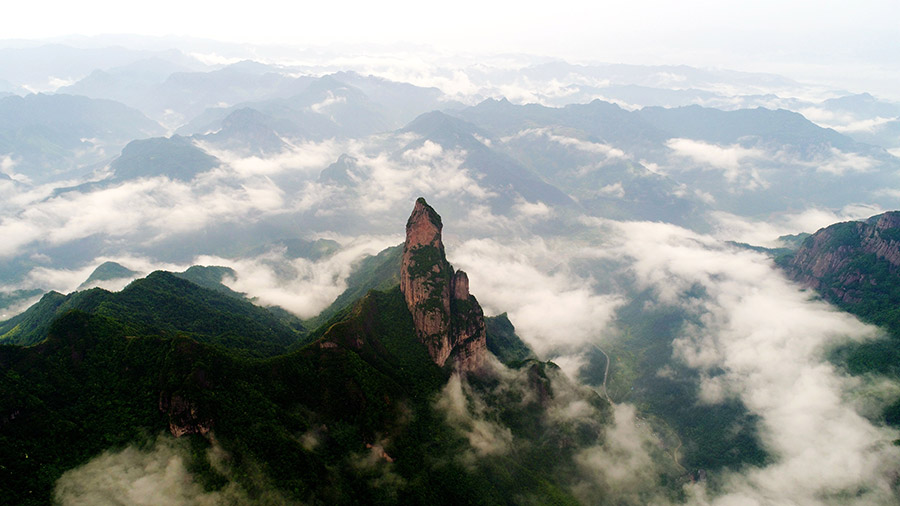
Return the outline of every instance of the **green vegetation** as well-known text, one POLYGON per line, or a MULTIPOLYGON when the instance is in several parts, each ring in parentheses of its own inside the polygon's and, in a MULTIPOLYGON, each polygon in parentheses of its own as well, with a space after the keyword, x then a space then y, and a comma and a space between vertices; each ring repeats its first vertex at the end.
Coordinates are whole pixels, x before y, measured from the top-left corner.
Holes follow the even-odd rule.
MULTIPOLYGON (((474 393, 490 401, 489 419, 509 424, 514 440, 510 452, 465 459, 473 451, 459 428, 451 426, 435 402, 449 374, 434 364, 415 336, 412 319, 398 287, 385 292, 372 292, 334 317, 315 342, 292 353, 260 359, 178 335, 154 333, 158 326, 144 325, 120 309, 138 306, 116 301, 102 314, 68 310, 51 325, 47 339, 35 347, 0 345, 0 390, 10 394, 0 397, 0 484, 5 500, 19 505, 50 503, 54 483, 63 472, 81 464, 104 450, 134 444, 145 447, 171 423, 185 427, 208 424, 229 456, 227 477, 204 460, 209 439, 191 434, 188 467, 206 490, 218 490, 233 480, 254 500, 273 488, 288 499, 311 504, 505 504, 530 501, 545 504, 577 504, 568 487, 574 483, 572 458, 582 444, 600 443, 609 407, 595 395, 588 396, 599 417, 555 426, 542 413, 541 399, 551 399, 561 376, 553 365, 526 361, 518 369, 528 380, 515 389, 499 388, 495 377, 473 382, 474 393), (373 457, 367 445, 382 445, 389 459, 373 457), (520 388, 533 388, 537 394, 528 394, 520 388)), ((163 272, 144 279, 177 300, 179 289, 189 289, 186 282, 163 272)), ((171 314, 172 322, 181 322, 179 314, 171 314)))
MULTIPOLYGON (((829 226, 806 239, 801 250, 797 254, 780 257, 777 263, 795 278, 810 277, 819 282, 818 293, 827 301, 865 321, 886 329, 888 335, 872 341, 845 344, 831 351, 831 360, 854 375, 878 374, 900 380, 900 305, 900 270, 885 256, 896 252, 900 228, 877 228, 878 215, 865 222, 845 222, 829 226), (809 265, 826 255, 830 255, 832 268, 819 277, 814 277, 809 265), (872 243, 880 245, 880 255, 874 254, 872 243)), ((900 398, 885 409, 883 419, 885 423, 900 427, 900 398)))
POLYGON ((806 233, 799 233, 797 234, 793 234, 785 235, 778 237, 778 241, 786 248, 793 251, 799 249, 803 242, 812 234, 806 233))
POLYGON ((282 353, 302 335, 298 329, 288 326, 270 312, 245 301, 207 289, 163 271, 158 271, 132 283, 122 291, 114 293, 99 289, 93 289, 64 296, 55 292, 49 293, 30 309, 0 325, 0 341, 10 344, 33 345, 45 339, 54 318, 74 309, 115 319, 131 334, 186 335, 198 340, 238 350, 252 356, 269 356, 282 353))
POLYGON ((0 310, 4 309, 27 300, 33 297, 36 297, 43 294, 43 291, 39 289, 28 289, 24 290, 16 290, 9 292, 0 292, 0 310))
POLYGON ((442 264, 446 263, 444 252, 440 249, 434 246, 428 245, 421 245, 412 249, 410 253, 410 261, 408 267, 408 272, 411 278, 418 279, 423 278, 427 278, 434 283, 437 283, 437 279, 431 280, 435 275, 446 274, 442 264), (438 273, 435 269, 435 266, 439 266, 438 273))
POLYGON ((512 323, 510 322, 506 313, 501 314, 493 317, 485 317, 486 337, 488 350, 492 353, 503 363, 507 365, 516 362, 520 362, 535 356, 528 346, 515 334, 515 329, 512 323))
MULTIPOLYGON (((233 269, 221 266, 201 266, 195 265, 180 273, 173 273, 174 276, 187 280, 197 285, 245 302, 254 302, 247 298, 245 294, 236 292, 222 283, 226 277, 236 278, 236 274, 233 269)), ((264 308, 282 324, 293 330, 298 334, 299 338, 293 345, 297 345, 306 342, 304 337, 308 332, 307 328, 298 317, 278 306, 269 306, 264 308)))
POLYGON ((98 266, 91 274, 88 278, 78 289, 80 290, 89 287, 96 282, 101 281, 124 278, 132 278, 139 273, 131 270, 115 262, 108 261, 98 266))
POLYGON ((356 266, 348 277, 347 282, 348 288, 330 305, 318 315, 305 323, 310 328, 317 328, 340 312, 340 311, 372 290, 385 291, 399 284, 399 275, 403 250, 403 245, 398 245, 386 249, 373 256, 366 257, 356 266))
MULTIPOLYGON (((859 247, 861 242, 861 237, 860 233, 861 229, 860 224, 856 222, 844 222, 832 225, 828 227, 828 231, 827 240, 822 244, 822 248, 829 250, 835 250, 841 246, 854 247, 859 247)), ((809 238, 804 241, 803 245, 809 246, 813 244, 814 240, 809 238)))
POLYGON ((0 398, 0 488, 4 491, 3 500, 8 504, 47 504, 55 481, 63 471, 76 466, 105 449, 118 447, 133 442, 140 443, 165 427, 165 417, 157 408, 159 393, 158 383, 165 380, 157 372, 166 370, 167 358, 175 343, 154 338, 125 338, 123 326, 108 318, 73 312, 65 315, 52 325, 49 338, 38 347, 26 348, 0 345, 0 391, 5 392, 0 398))
POLYGON ((134 179, 144 177, 154 177, 164 175, 177 180, 191 180, 196 175, 216 167, 220 162, 196 146, 187 138, 176 135, 168 138, 162 137, 131 141, 125 146, 120 155, 110 166, 114 171, 114 177, 119 180, 134 179))
POLYGON ((785 247, 777 248, 769 248, 752 245, 746 243, 731 241, 726 241, 726 244, 739 248, 766 254, 774 258, 791 254, 796 248, 785 247))
MULTIPOLYGON (((619 309, 618 318, 622 331, 620 337, 603 346, 611 361, 607 381, 607 391, 613 402, 633 402, 657 434, 668 434, 667 441, 682 440, 681 464, 690 471, 738 468, 744 465, 762 465, 769 459, 757 435, 758 418, 751 414, 739 400, 732 399, 716 404, 701 403, 699 397, 699 376, 697 372, 673 359, 672 342, 691 318, 680 308, 661 306, 651 312, 646 309, 650 294, 637 295, 631 303, 619 309)), ((598 351, 590 355, 590 362, 581 370, 582 381, 598 387, 602 384, 607 359, 598 351)), ((703 293, 691 293, 691 297, 702 297, 703 293)))
POLYGON ((412 249, 410 253, 410 259, 408 267, 408 273, 411 279, 424 279, 424 283, 429 295, 425 300, 419 302, 420 308, 425 312, 438 311, 443 319, 448 316, 443 309, 444 298, 443 294, 450 289, 452 269, 445 258, 443 249, 429 245, 422 245, 412 249))
POLYGON ((243 298, 242 294, 235 292, 223 284, 223 280, 227 277, 237 278, 237 274, 233 269, 221 266, 201 266, 195 265, 180 273, 172 273, 177 277, 187 280, 199 286, 212 290, 237 298, 243 298))

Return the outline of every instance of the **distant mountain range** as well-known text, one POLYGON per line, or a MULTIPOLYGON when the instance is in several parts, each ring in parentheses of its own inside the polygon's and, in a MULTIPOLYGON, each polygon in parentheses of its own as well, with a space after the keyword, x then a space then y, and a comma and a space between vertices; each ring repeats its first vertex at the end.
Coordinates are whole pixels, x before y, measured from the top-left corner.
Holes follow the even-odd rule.
POLYGON ((90 99, 78 96, 37 94, 24 97, 10 96, 0 99, 0 152, 11 158, 12 170, 36 182, 45 183, 71 177, 83 177, 87 174, 84 168, 115 156, 122 147, 132 140, 161 135, 165 132, 162 127, 139 112, 114 101, 103 99, 90 99))
POLYGON ((681 66, 581 65, 517 55, 481 59, 420 54, 415 47, 387 59, 374 47, 355 57, 313 47, 263 59, 260 46, 224 46, 191 39, 178 51, 82 48, 23 44, 0 50, 0 391, 0 502, 19 504, 177 503, 252 504, 677 504, 747 502, 895 504, 900 441, 900 311, 900 215, 894 210, 900 190, 900 105, 883 98, 802 83, 778 76, 681 66))

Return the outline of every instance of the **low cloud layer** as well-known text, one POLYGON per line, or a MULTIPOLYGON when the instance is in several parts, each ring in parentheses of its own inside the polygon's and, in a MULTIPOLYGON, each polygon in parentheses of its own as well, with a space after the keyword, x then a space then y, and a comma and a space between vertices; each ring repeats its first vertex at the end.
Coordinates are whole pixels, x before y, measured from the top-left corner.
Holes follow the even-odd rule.
POLYGON ((437 199, 450 197, 483 200, 493 195, 490 191, 480 186, 472 172, 464 166, 466 152, 458 150, 447 150, 439 144, 426 140, 421 146, 403 151, 399 160, 383 154, 373 157, 360 157, 359 164, 365 172, 365 179, 357 189, 363 212, 377 212, 386 210, 398 204, 408 204, 411 195, 428 195, 437 199))
POLYGON ((881 162, 869 156, 853 152, 846 152, 828 145, 815 154, 801 154, 796 152, 792 146, 783 146, 774 150, 771 146, 746 146, 739 144, 719 145, 697 140, 682 138, 673 138, 666 141, 666 146, 671 149, 674 156, 666 170, 674 173, 683 170, 697 168, 704 170, 721 172, 730 190, 743 190, 752 191, 769 189, 776 181, 778 174, 774 172, 767 175, 765 171, 780 170, 806 170, 818 173, 828 177, 875 171, 881 162), (685 165, 685 160, 697 165, 685 165))
MULTIPOLYGON (((673 359, 700 373, 700 402, 714 404, 737 398, 758 420, 758 438, 771 459, 763 466, 720 472, 714 489, 700 483, 685 486, 689 504, 710 505, 753 504, 892 504, 896 499, 892 478, 900 463, 900 449, 891 444, 900 434, 862 416, 879 410, 856 400, 860 392, 877 390, 881 402, 892 401, 900 390, 893 384, 849 377, 825 360, 827 349, 843 342, 874 338, 878 331, 831 307, 786 280, 765 255, 729 247, 720 240, 666 224, 585 219, 582 239, 557 242, 539 238, 507 240, 473 239, 447 244, 451 263, 469 273, 471 288, 489 314, 507 310, 520 335, 541 355, 556 357, 570 375, 580 367, 579 347, 617 338, 611 328, 617 309, 635 291, 650 290, 656 304, 675 306, 693 316, 673 343, 673 359), (702 298, 685 296, 699 287, 705 294, 702 298)), ((319 261, 285 259, 283 251, 274 250, 253 259, 235 261, 219 258, 201 258, 201 263, 228 265, 237 270, 237 278, 227 283, 267 304, 278 304, 304 316, 312 316, 339 294, 353 261, 400 241, 395 236, 343 239, 343 250, 319 261)), ((667 502, 665 492, 653 489, 653 478, 668 471, 659 464, 669 458, 632 405, 624 403, 614 406, 614 420, 602 445, 587 447, 576 456, 582 479, 572 492, 587 500, 598 490, 613 490, 627 502, 667 502)), ((59 483, 59 494, 88 494, 76 485, 111 475, 110 468, 121 468, 115 491, 138 505, 144 492, 180 478, 184 464, 158 449, 151 452, 105 454, 59 483)), ((510 431, 492 419, 489 406, 472 402, 475 393, 458 377, 449 382, 437 405, 468 440, 472 450, 466 462, 494 454, 506 454, 516 443, 510 431)), ((561 421, 578 419, 586 407, 575 398, 560 402, 553 412, 561 421)), ((189 484, 173 488, 163 500, 199 502, 189 484)))
POLYGON ((667 455, 663 454, 658 437, 652 433, 648 424, 640 421, 634 406, 629 404, 618 404, 613 407, 613 421, 607 429, 604 444, 583 449, 576 456, 576 461, 586 480, 575 487, 576 494, 586 504, 592 503, 597 499, 591 496, 592 484, 598 484, 604 488, 615 492, 621 504, 664 504, 668 502, 662 493, 655 488, 659 473, 665 471, 666 464, 676 465, 667 455))
POLYGON ((714 235, 718 238, 769 247, 781 246, 777 239, 781 236, 802 233, 813 233, 822 228, 838 222, 865 219, 885 211, 879 206, 856 204, 846 206, 839 210, 834 210, 819 208, 810 208, 798 213, 787 213, 775 215, 763 220, 747 218, 724 212, 711 212, 716 228, 714 235))
POLYGON ((838 111, 821 107, 813 106, 799 108, 797 111, 810 120, 825 128, 831 128, 841 133, 850 134, 864 132, 873 132, 877 130, 885 124, 899 119, 895 117, 884 117, 878 116, 872 117, 866 114, 855 114, 851 112, 842 110, 838 111))
MULTIPOLYGON (((267 493, 257 500, 252 500, 236 483, 230 483, 220 490, 207 493, 187 470, 186 466, 190 453, 184 442, 165 435, 159 437, 150 448, 143 449, 133 446, 117 451, 107 451, 79 467, 68 471, 59 478, 54 489, 54 501, 64 506, 115 504, 126 504, 138 506, 165 505, 180 506, 238 504, 285 504, 284 498, 267 493)), ((211 465, 217 465, 215 447, 209 456, 211 465)))
POLYGON ((733 396, 760 418, 760 438, 774 461, 763 467, 728 474, 722 495, 696 490, 694 498, 700 503, 725 504, 889 504, 896 500, 892 487, 894 471, 900 463, 900 450, 890 442, 898 437, 897 431, 874 424, 857 413, 847 397, 859 381, 846 376, 825 360, 826 349, 843 341, 873 338, 877 330, 821 302, 810 300, 809 295, 783 278, 765 255, 726 248, 714 240, 669 225, 645 223, 621 223, 617 252, 633 260, 630 269, 638 284, 654 290, 664 303, 680 306, 698 317, 701 324, 689 326, 674 343, 675 357, 702 373, 701 399, 712 404, 733 396), (684 305, 685 292, 699 285, 709 294, 701 304, 684 305))
POLYGON ((472 453, 463 457, 464 462, 472 464, 476 458, 498 454, 507 454, 512 448, 513 437, 510 429, 491 419, 487 414, 488 408, 483 399, 474 393, 466 381, 455 373, 446 384, 436 402, 436 407, 443 412, 450 424, 454 426, 463 433, 472 449, 472 453))
POLYGON ((504 142, 508 142, 514 139, 533 137, 542 137, 552 142, 581 151, 597 155, 603 155, 608 159, 621 159, 628 158, 624 151, 607 144, 588 141, 576 138, 558 134, 551 128, 534 128, 521 131, 511 137, 500 139, 504 142))
POLYGON ((199 142, 198 145, 208 153, 223 161, 241 177, 262 176, 272 176, 288 172, 315 175, 337 158, 352 142, 339 142, 333 139, 329 139, 321 142, 306 141, 296 145, 288 144, 287 149, 280 153, 264 157, 258 156, 244 156, 227 150, 217 149, 207 143, 199 142))
POLYGON ((230 259, 208 256, 197 257, 196 263, 203 265, 218 265, 233 268, 237 275, 236 279, 225 279, 224 283, 237 292, 245 293, 260 305, 279 306, 303 318, 314 317, 337 298, 347 287, 346 280, 355 265, 366 255, 374 255, 387 247, 401 243, 403 239, 399 236, 359 237, 346 241, 338 252, 318 260, 302 258, 291 259, 286 257, 284 248, 275 248, 258 257, 243 259, 230 259))
POLYGON ((622 303, 622 299, 613 295, 596 293, 593 286, 594 278, 586 277, 567 263, 583 254, 594 255, 586 249, 565 250, 566 245, 537 238, 502 241, 487 239, 470 240, 448 249, 449 260, 458 268, 465 270, 469 276, 471 289, 489 314, 507 311, 520 336, 541 356, 577 347, 584 343, 599 341, 617 306, 622 303))
POLYGON ((752 163, 755 160, 763 159, 766 155, 764 151, 758 148, 748 148, 737 144, 722 146, 701 141, 683 138, 675 138, 667 141, 666 145, 674 152, 676 156, 686 158, 706 169, 721 171, 727 182, 731 184, 737 184, 741 187, 750 190, 768 187, 768 183, 764 180, 752 163))
POLYGON ((877 160, 867 156, 856 153, 847 153, 833 147, 829 151, 828 155, 824 155, 817 159, 811 160, 810 164, 815 166, 815 171, 835 175, 842 175, 855 172, 867 172, 873 170, 878 164, 877 160))
MULTIPOLYGON (((759 441, 772 460, 761 467, 726 471, 715 479, 722 488, 708 489, 703 482, 686 487, 690 504, 894 504, 893 480, 900 461, 900 448, 891 445, 900 433, 864 417, 882 409, 858 398, 863 392, 878 398, 881 406, 896 399, 896 385, 870 379, 850 377, 827 361, 827 350, 842 343, 876 338, 880 331, 818 300, 786 279, 765 255, 734 248, 716 239, 667 224, 586 220, 586 226, 596 231, 597 242, 556 244, 539 239, 511 241, 471 240, 447 249, 453 264, 468 271, 472 289, 488 312, 507 311, 518 332, 539 354, 552 354, 570 374, 584 363, 577 358, 578 346, 617 338, 611 328, 616 308, 628 298, 625 292, 650 290, 657 305, 675 306, 692 317, 673 342, 673 360, 698 371, 700 378, 700 402, 714 404, 736 398, 757 418, 759 441), (630 285, 630 289, 616 296, 617 287, 630 285), (700 288, 704 297, 690 296, 700 288)), ((637 468, 648 458, 645 444, 626 419, 635 417, 627 403, 616 407, 623 422, 610 446, 584 453, 581 464, 610 480, 617 475, 602 470, 612 451, 620 462, 633 462, 637 468)))
POLYGON ((283 192, 269 180, 249 181, 239 186, 200 182, 194 186, 162 177, 127 182, 88 193, 68 192, 31 205, 14 215, 7 215, 0 222, 0 232, 5 238, 0 248, 0 258, 13 256, 21 252, 25 247, 35 243, 48 246, 56 246, 95 235, 111 238, 129 238, 140 242, 156 240, 176 234, 198 230, 211 223, 250 218, 263 214, 282 212, 285 202, 283 192))

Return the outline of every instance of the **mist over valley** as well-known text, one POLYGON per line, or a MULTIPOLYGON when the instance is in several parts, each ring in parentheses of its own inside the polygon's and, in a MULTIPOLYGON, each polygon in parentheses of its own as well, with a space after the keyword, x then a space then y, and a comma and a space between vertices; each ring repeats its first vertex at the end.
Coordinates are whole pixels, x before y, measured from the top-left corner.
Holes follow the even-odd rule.
POLYGON ((294 46, 149 36, 70 37, 0 41, 0 490, 7 504, 895 504, 900 498, 900 219, 900 101, 878 87, 845 89, 834 80, 717 66, 605 62, 579 57, 347 45, 294 46))

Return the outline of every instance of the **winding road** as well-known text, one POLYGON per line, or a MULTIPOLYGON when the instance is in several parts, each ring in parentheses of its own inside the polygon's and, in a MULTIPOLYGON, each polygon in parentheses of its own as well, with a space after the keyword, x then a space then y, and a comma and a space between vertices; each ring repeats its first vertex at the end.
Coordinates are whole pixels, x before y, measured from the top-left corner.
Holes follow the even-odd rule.
POLYGON ((605 368, 602 386, 604 395, 607 400, 610 404, 614 406, 615 404, 611 399, 608 393, 607 386, 607 380, 611 362, 610 358, 606 352, 602 350, 598 345, 592 344, 593 347, 603 354, 606 359, 606 366, 605 368))
MULTIPOLYGON (((612 407, 616 405, 609 396, 607 388, 607 383, 608 375, 611 363, 611 360, 608 354, 598 346, 595 344, 591 345, 603 354, 606 360, 606 365, 602 384, 603 394, 612 407)), ((678 442, 678 446, 673 449, 671 454, 673 461, 678 468, 685 472, 688 470, 680 463, 679 452, 683 444, 681 438, 676 435, 678 442)))

